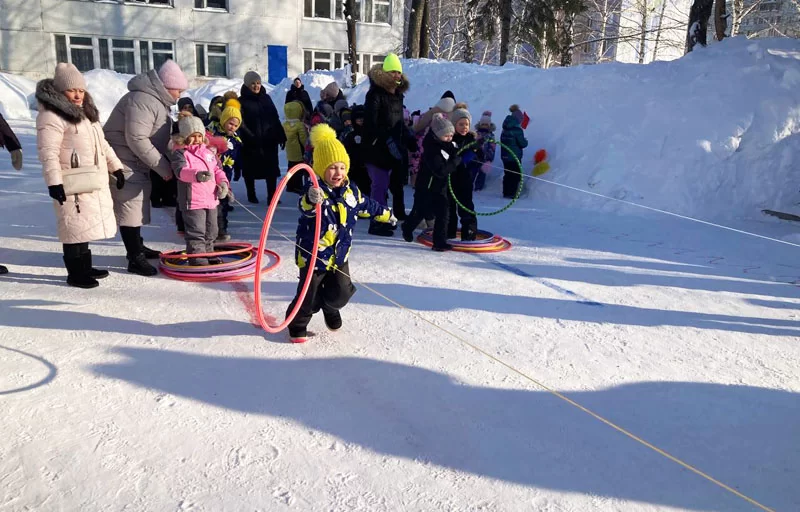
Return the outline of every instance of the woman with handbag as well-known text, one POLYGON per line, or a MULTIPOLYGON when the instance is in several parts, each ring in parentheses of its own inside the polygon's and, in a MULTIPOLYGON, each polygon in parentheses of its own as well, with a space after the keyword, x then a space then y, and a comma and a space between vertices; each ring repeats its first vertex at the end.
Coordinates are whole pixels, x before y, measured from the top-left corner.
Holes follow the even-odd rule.
POLYGON ((37 85, 36 96, 39 106, 39 113, 36 120, 38 156, 42 164, 43 173, 56 214, 59 240, 63 243, 64 261, 68 273, 67 284, 81 288, 93 288, 99 286, 97 280, 109 276, 107 271, 93 268, 88 242, 112 238, 116 235, 116 222, 110 190, 110 181, 119 189, 124 185, 123 165, 105 139, 96 106, 86 89, 86 83, 80 71, 72 64, 58 63, 54 78, 40 81, 37 85))

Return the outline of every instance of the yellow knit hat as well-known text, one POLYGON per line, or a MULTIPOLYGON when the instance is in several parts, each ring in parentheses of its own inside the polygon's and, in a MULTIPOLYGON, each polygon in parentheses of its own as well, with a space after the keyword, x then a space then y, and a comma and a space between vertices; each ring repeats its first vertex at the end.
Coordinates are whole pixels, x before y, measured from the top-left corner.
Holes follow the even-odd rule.
POLYGON ((326 170, 330 165, 340 162, 345 164, 346 173, 350 169, 350 158, 342 143, 337 139, 336 132, 328 124, 321 123, 312 128, 311 133, 311 143, 314 148, 313 155, 313 168, 315 173, 318 177, 323 178, 326 170))
POLYGON ((402 65, 400 60, 398 56, 394 53, 390 53, 384 58, 382 70, 386 72, 396 71, 402 73, 402 65))
POLYGON ((242 121, 242 117, 240 109, 240 102, 235 99, 228 99, 225 104, 225 106, 220 115, 220 127, 224 127, 227 122, 232 118, 238 119, 241 126, 242 121))

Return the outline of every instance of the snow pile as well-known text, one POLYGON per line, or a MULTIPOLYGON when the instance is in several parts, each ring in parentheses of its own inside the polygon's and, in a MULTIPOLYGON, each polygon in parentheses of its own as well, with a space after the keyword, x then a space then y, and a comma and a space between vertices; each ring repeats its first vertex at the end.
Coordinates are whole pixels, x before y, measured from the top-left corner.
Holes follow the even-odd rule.
MULTIPOLYGON (((529 174, 535 149, 546 148, 553 169, 542 178, 596 193, 707 219, 757 216, 762 208, 798 213, 800 133, 800 42, 789 39, 765 39, 754 42, 737 37, 695 52, 675 61, 647 65, 615 64, 544 70, 515 65, 497 67, 425 60, 404 62, 412 86, 405 99, 409 110, 427 110, 449 88, 459 101, 468 102, 475 122, 484 110, 492 110, 498 138, 510 104, 518 103, 533 119, 526 133, 530 143, 522 163, 529 174)), ((630 207, 548 183, 528 180, 529 197, 551 199, 588 208, 632 211, 630 207)), ((104 121, 120 96, 126 92, 127 76, 102 69, 85 74, 104 121)), ((31 81, 0 73, 0 108, 8 118, 31 118, 26 101, 34 89, 31 81)), ((345 85, 349 81, 346 70, 309 72, 300 76, 314 104, 321 90, 332 81, 345 85)), ((242 87, 240 79, 219 79, 185 93, 206 108, 212 97, 242 87)), ((280 112, 294 76, 274 86, 265 85, 280 112)), ((370 82, 361 74, 357 87, 344 91, 350 102, 363 102, 370 82)), ((499 167, 484 196, 499 195, 499 167)), ((494 165, 501 167, 499 152, 494 165)))

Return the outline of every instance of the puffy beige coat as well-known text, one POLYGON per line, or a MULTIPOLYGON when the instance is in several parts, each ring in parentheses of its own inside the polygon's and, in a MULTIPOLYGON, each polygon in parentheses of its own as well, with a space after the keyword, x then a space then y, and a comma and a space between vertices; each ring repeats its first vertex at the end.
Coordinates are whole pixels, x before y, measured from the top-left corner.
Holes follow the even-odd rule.
MULTIPOLYGON (((52 78, 37 83, 36 97, 39 105, 39 113, 36 120, 38 156, 42 166, 44 178, 47 186, 63 184, 62 169, 70 169, 73 151, 77 157, 80 166, 93 165, 97 153, 99 172, 108 174, 122 168, 122 164, 106 141, 98 117, 97 109, 87 91, 82 109, 72 104, 55 89, 52 78)), ((116 231, 116 222, 110 190, 107 186, 97 191, 69 196, 62 206, 54 199, 53 204, 57 219, 59 241, 66 244, 82 243, 115 237, 116 231)))

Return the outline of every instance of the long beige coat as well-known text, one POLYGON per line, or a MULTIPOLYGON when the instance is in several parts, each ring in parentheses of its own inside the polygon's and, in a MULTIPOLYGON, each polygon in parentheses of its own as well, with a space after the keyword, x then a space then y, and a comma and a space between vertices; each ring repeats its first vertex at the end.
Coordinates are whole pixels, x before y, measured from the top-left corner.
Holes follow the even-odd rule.
MULTIPOLYGON (((63 184, 62 170, 71 168, 72 153, 76 154, 80 166, 93 165, 97 153, 99 172, 108 174, 122 168, 122 164, 106 141, 98 119, 97 110, 87 91, 82 109, 72 104, 54 88, 52 78, 37 83, 36 97, 39 104, 39 113, 36 120, 38 156, 42 166, 46 186, 63 184)), ((59 240, 66 244, 82 243, 115 237, 116 232, 116 221, 109 186, 104 186, 101 190, 69 196, 62 206, 54 199, 53 204, 56 215, 59 240)), ((113 177, 108 177, 111 182, 115 181, 113 177)))

